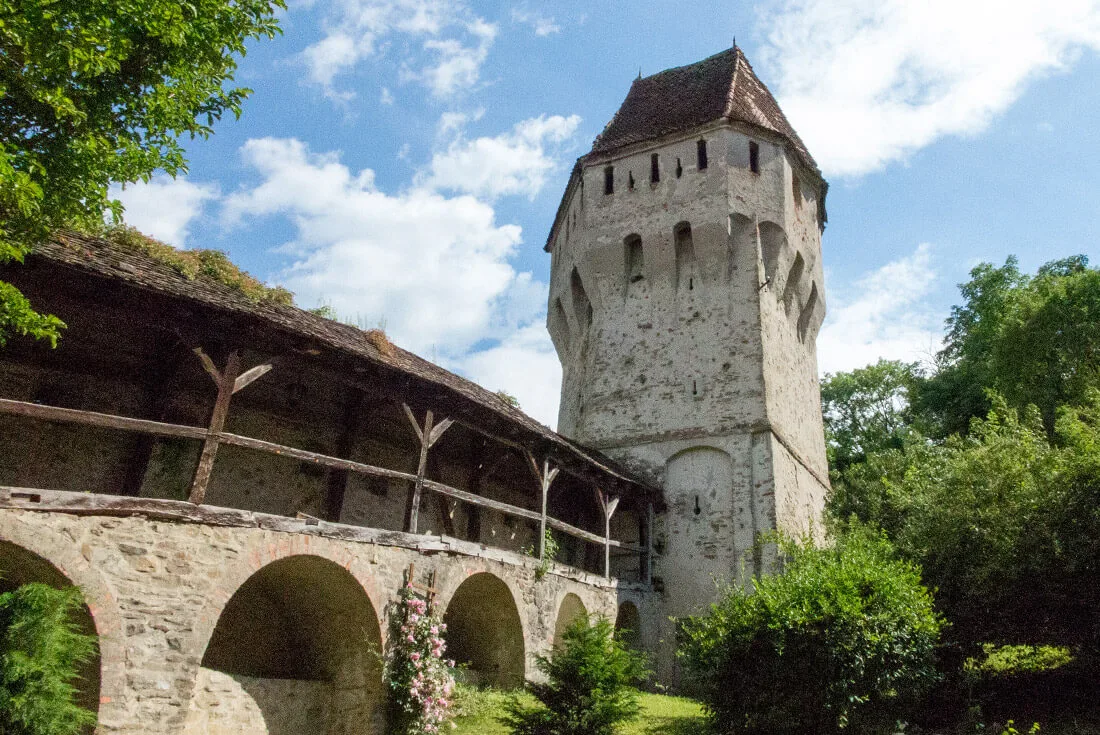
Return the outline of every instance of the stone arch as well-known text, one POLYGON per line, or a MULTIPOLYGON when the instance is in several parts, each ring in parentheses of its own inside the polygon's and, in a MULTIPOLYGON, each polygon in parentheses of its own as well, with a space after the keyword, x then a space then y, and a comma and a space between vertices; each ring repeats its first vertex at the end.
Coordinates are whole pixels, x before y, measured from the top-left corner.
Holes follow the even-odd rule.
POLYGON ((448 655, 465 668, 465 678, 472 683, 489 685, 504 688, 516 688, 522 686, 525 676, 525 650, 523 626, 515 599, 507 584, 490 572, 480 572, 471 575, 459 585, 448 602, 443 620, 447 627, 445 635, 448 655))
POLYGON ((353 731, 381 734, 384 727, 385 697, 380 663, 376 653, 382 650, 382 636, 376 609, 359 581, 345 567, 321 556, 298 554, 277 559, 260 568, 239 586, 223 608, 203 654, 184 731, 190 735, 229 731, 251 734, 343 733, 353 731))
POLYGON ((805 268, 805 263, 801 253, 796 253, 795 258, 789 270, 784 286, 782 298, 786 312, 790 314, 792 305, 795 301, 798 295, 802 278, 805 268))
POLYGON ((567 593, 559 606, 555 625, 553 643, 555 648, 562 644, 564 633, 573 622, 579 618, 587 615, 588 611, 580 597, 574 593, 567 593))
MULTIPOLYGON (((46 558, 14 543, 0 540, 0 593, 8 592, 29 583, 41 583, 57 589, 63 589, 74 586, 72 581, 46 558)), ((77 680, 73 682, 77 690, 76 702, 86 709, 98 712, 101 693, 101 661, 99 632, 86 600, 74 621, 81 632, 96 637, 96 649, 93 657, 80 668, 77 680)))
POLYGON ((575 266, 571 271, 570 278, 571 299, 575 319, 578 326, 578 331, 583 332, 591 325, 593 314, 593 309, 578 270, 575 266))
POLYGON ((642 642, 640 614, 636 605, 630 601, 624 601, 619 605, 615 622, 615 629, 620 639, 628 648, 638 651, 643 650, 642 642))
POLYGON ((70 537, 38 524, 26 524, 13 514, 0 514, 0 554, 10 554, 6 560, 0 560, 0 571, 11 580, 15 579, 5 567, 21 565, 13 562, 28 555, 40 560, 51 570, 45 573, 54 580, 26 580, 74 584, 79 587, 84 597, 86 609, 98 638, 99 651, 98 670, 98 713, 100 726, 109 726, 124 719, 125 709, 124 698, 127 691, 124 668, 125 654, 121 632, 121 619, 113 593, 100 575, 81 554, 78 546, 70 537))
POLYGON ((761 256, 763 260, 765 271, 765 278, 773 284, 776 283, 781 262, 788 248, 787 237, 782 227, 773 222, 767 221, 759 223, 759 234, 761 246, 761 256))

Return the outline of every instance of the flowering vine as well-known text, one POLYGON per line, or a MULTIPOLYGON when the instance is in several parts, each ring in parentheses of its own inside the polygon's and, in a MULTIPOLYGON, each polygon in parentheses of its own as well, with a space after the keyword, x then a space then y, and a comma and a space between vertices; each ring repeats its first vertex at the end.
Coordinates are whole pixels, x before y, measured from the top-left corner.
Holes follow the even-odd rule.
POLYGON ((417 596, 410 587, 404 586, 392 616, 390 644, 386 662, 386 676, 394 712, 392 731, 398 735, 432 735, 440 732, 447 719, 455 682, 452 673, 455 661, 443 659, 446 645, 442 637, 446 628, 429 603, 417 596))

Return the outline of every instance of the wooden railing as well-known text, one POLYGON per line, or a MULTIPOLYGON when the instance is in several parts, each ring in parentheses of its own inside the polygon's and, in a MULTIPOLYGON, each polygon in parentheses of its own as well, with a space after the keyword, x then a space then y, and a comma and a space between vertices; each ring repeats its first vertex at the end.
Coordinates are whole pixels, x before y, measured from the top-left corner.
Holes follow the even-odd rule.
POLYGON ((224 370, 219 370, 200 348, 196 353, 219 389, 209 427, 204 428, 45 405, 0 398, 0 413, 45 421, 83 425, 133 432, 159 437, 201 440, 203 445, 188 499, 195 504, 203 503, 219 446, 225 444, 286 457, 345 472, 412 483, 413 487, 406 532, 416 533, 422 493, 426 490, 472 505, 540 523, 539 559, 545 556, 544 538, 547 527, 590 543, 602 546, 604 550, 604 577, 610 577, 610 557, 612 548, 640 556, 643 581, 649 583, 653 557, 652 542, 652 511, 646 515, 646 543, 643 547, 618 541, 610 538, 610 522, 620 499, 594 489, 604 518, 603 536, 590 532, 547 515, 547 497, 558 471, 547 458, 540 464, 531 452, 524 452, 541 488, 541 511, 535 511, 498 501, 427 479, 426 474, 428 452, 454 422, 450 418, 437 422, 429 410, 422 425, 408 405, 403 408, 421 444, 417 474, 412 474, 273 443, 224 431, 231 396, 271 370, 270 362, 241 373, 238 354, 231 353, 224 370))

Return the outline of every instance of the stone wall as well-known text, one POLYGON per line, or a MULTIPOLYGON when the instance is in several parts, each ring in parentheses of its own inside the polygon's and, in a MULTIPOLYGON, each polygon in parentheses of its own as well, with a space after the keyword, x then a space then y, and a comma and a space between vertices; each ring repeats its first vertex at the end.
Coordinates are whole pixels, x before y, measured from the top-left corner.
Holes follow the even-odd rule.
POLYGON ((34 502, 12 498, 0 516, 0 571, 10 562, 2 549, 18 548, 39 556, 83 590, 101 642, 100 733, 381 733, 385 711, 378 667, 341 653, 366 645, 384 646, 388 611, 412 562, 422 582, 434 573, 439 609, 448 614, 452 601, 468 596, 471 580, 483 580, 501 598, 484 609, 477 640, 462 640, 461 624, 449 644, 457 652, 484 649, 493 664, 487 669, 470 653, 475 673, 487 681, 516 662, 510 685, 535 674, 534 657, 551 647, 565 597, 574 595, 587 611, 615 617, 620 596, 645 609, 653 605, 646 593, 559 565, 537 580, 533 560, 505 551, 451 539, 395 533, 225 511, 226 525, 172 522, 139 516, 121 518, 19 509, 34 502), (294 652, 301 654, 298 669, 265 676, 264 665, 219 643, 219 631, 232 630, 234 601, 261 599, 248 596, 258 587, 269 599, 263 610, 257 602, 250 619, 258 646, 283 634, 297 637, 294 652), (370 623, 341 624, 339 614, 370 623), (500 601, 511 603, 513 614, 505 615, 500 601), (237 527, 246 515, 253 527, 237 527))

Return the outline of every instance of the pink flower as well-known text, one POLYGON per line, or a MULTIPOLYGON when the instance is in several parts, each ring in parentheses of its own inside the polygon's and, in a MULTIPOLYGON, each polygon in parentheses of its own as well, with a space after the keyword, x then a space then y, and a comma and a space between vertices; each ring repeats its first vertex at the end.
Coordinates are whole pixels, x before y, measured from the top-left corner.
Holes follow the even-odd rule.
POLYGON ((417 652, 413 652, 410 656, 410 658, 414 661, 418 661, 421 657, 421 655, 417 652))

